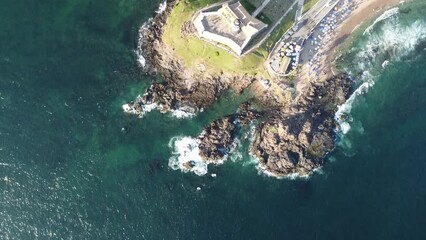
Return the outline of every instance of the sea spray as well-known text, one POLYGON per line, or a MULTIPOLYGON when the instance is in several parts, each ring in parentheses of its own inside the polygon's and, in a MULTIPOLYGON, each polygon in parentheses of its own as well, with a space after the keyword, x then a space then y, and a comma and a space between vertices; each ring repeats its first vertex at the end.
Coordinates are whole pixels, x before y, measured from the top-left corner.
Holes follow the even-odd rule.
POLYGON ((397 16, 399 13, 399 8, 397 7, 390 9, 386 11, 379 17, 373 22, 373 24, 366 28, 366 29, 363 34, 363 35, 370 34, 376 24, 385 20, 389 18, 397 16))
POLYGON ((141 65, 142 69, 145 69, 146 65, 146 56, 144 56, 144 52, 143 49, 142 44, 145 38, 144 33, 145 30, 151 26, 153 19, 154 18, 149 18, 146 22, 145 21, 139 29, 138 36, 138 45, 136 50, 134 51, 137 57, 137 61, 140 67, 141 65))
POLYGON ((162 4, 161 2, 157 10, 156 11, 157 14, 160 14, 164 12, 167 8, 167 1, 164 1, 162 4))
MULTIPOLYGON (((134 51, 137 57, 137 61, 140 66, 144 69, 146 66, 146 56, 144 56, 144 52, 142 48, 142 41, 143 43, 145 37, 143 32, 153 24, 153 18, 149 18, 146 22, 145 21, 139 29, 138 36, 138 46, 136 50, 134 51)), ((164 12, 167 8, 167 1, 164 1, 164 2, 160 4, 158 8, 155 12, 156 14, 160 14, 164 12)))
MULTIPOLYGON (((243 151, 242 147, 243 145, 239 139, 235 138, 231 145, 229 152, 220 159, 212 161, 203 158, 200 153, 200 140, 198 139, 186 136, 176 136, 170 140, 168 145, 171 150, 172 148, 172 155, 169 159, 169 167, 175 170, 180 170, 185 173, 189 172, 193 172, 197 175, 202 176, 208 173, 208 164, 220 165, 229 159, 234 162, 238 162, 243 160, 243 151)), ((250 163, 257 163, 257 161, 252 162, 255 159, 250 159, 250 163)), ((204 131, 199 135, 201 136, 206 133, 204 131)))
POLYGON ((183 119, 187 118, 191 118, 195 116, 196 116, 196 109, 193 108, 188 106, 183 106, 177 109, 174 109, 170 111, 172 116, 176 118, 183 119))
MULTIPOLYGON (((161 111, 163 109, 162 106, 155 103, 142 103, 144 104, 140 104, 140 109, 136 109, 134 105, 132 104, 126 104, 122 105, 122 108, 125 113, 133 114, 138 115, 138 117, 142 118, 145 114, 150 112, 156 109, 161 111)), ((135 102, 144 102, 140 99, 142 99, 142 96, 140 95, 139 94, 135 100, 135 102)))
POLYGON ((172 155, 169 160, 169 167, 175 170, 179 170, 179 169, 183 172, 193 172, 200 176, 207 174, 208 170, 208 163, 200 156, 199 141, 200 140, 189 137, 173 137, 170 141, 168 146, 172 149, 172 155))
POLYGON ((132 103, 122 105, 122 110, 126 113, 137 115, 142 118, 148 113, 154 110, 157 110, 163 113, 170 112, 172 117, 182 119, 191 118, 197 115, 197 110, 189 106, 182 106, 176 109, 166 109, 162 104, 158 104, 154 102, 150 101, 146 101, 146 97, 149 93, 145 93, 143 96, 139 95, 136 98, 132 103))
MULTIPOLYGON (((335 115, 335 119, 339 126, 337 131, 342 138, 346 134, 351 130, 351 126, 354 122, 350 114, 354 103, 357 101, 358 97, 368 92, 369 89, 374 86, 376 79, 392 64, 401 60, 401 58, 411 53, 419 42, 426 39, 426 25, 424 21, 418 20, 408 26, 404 26, 398 17, 399 11, 398 7, 384 12, 372 25, 367 28, 362 37, 360 46, 354 48, 350 54, 355 54, 349 72, 354 73, 363 73, 355 78, 359 84, 359 86, 345 103, 339 107, 335 115)), ((346 146, 345 148, 351 147, 351 144, 346 140, 342 140, 340 146, 346 146)), ((360 129, 363 129, 361 124, 360 129)))
POLYGON ((312 171, 313 172, 309 174, 305 174, 297 173, 287 174, 283 176, 278 175, 267 170, 266 168, 262 167, 262 165, 258 164, 256 167, 257 171, 258 169, 258 174, 262 176, 272 177, 278 179, 282 179, 297 180, 295 179, 304 180, 308 180, 312 175, 312 173, 316 173, 322 173, 322 168, 320 167, 317 168, 312 170, 312 171))
POLYGON ((353 120, 351 116, 350 115, 352 108, 354 102, 358 96, 362 95, 367 92, 368 92, 369 88, 373 86, 374 85, 374 81, 368 81, 361 84, 347 100, 343 105, 339 106, 338 105, 338 109, 335 114, 335 119, 338 124, 339 128, 337 129, 343 134, 347 134, 351 128, 350 124, 353 120))

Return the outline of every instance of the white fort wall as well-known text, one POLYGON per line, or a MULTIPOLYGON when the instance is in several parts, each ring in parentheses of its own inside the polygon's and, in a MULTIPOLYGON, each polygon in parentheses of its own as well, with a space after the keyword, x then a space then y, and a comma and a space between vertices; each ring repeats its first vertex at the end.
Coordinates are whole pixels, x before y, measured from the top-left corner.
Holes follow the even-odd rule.
POLYGON ((208 15, 214 15, 217 13, 200 13, 195 19, 194 24, 200 36, 201 37, 206 39, 209 40, 220 43, 227 46, 228 47, 233 51, 239 55, 241 55, 243 48, 234 41, 232 39, 213 33, 206 30, 202 22, 204 17, 208 15))
MULTIPOLYGON (((245 16, 239 16, 232 12, 228 12, 237 20, 243 21, 240 27, 240 32, 236 33, 230 32, 226 34, 222 34, 219 32, 217 32, 209 27, 209 23, 207 19, 212 16, 223 17, 226 11, 222 11, 223 5, 221 9, 221 7, 215 11, 212 10, 212 8, 205 10, 200 11, 193 19, 193 23, 197 31, 198 37, 205 40, 213 43, 215 42, 225 46, 231 50, 238 55, 242 55, 243 51, 246 47, 261 31, 267 27, 267 25, 255 19, 253 21, 241 20, 248 18, 245 16), (239 42, 228 34, 235 34, 243 42, 237 43, 239 42), (257 23, 257 27, 255 26, 257 23)), ((229 5, 223 4, 229 8, 229 5)), ((237 10, 241 12, 241 9, 235 9, 237 10)), ((229 20, 229 16, 225 17, 229 20)), ((232 24, 228 26, 231 27, 232 24)))

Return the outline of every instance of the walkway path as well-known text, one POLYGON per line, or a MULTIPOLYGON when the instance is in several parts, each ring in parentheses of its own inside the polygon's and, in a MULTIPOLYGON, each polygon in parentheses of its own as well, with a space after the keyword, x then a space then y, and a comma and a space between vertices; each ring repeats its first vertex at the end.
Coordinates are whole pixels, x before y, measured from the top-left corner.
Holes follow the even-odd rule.
POLYGON ((260 46, 271 34, 275 29, 275 28, 279 26, 284 19, 288 14, 290 12, 294 9, 293 8, 298 1, 294 1, 293 3, 288 9, 281 17, 269 30, 260 41, 249 49, 244 52, 243 55, 244 55, 250 52, 260 46))
POLYGON ((264 0, 262 4, 260 4, 262 5, 258 7, 252 15, 254 17, 256 17, 266 6, 270 1, 271 0, 264 0))
POLYGON ((285 33, 281 39, 276 44, 271 52, 267 61, 268 71, 271 71, 278 75, 283 75, 283 73, 279 73, 275 71, 280 62, 279 51, 284 45, 288 41, 292 41, 296 42, 300 45, 307 39, 312 32, 319 23, 337 4, 341 0, 320 0, 307 12, 296 23, 289 31, 285 33))
POLYGON ((298 3, 298 9, 295 16, 295 22, 298 22, 302 15, 303 11, 304 0, 299 0, 298 3))

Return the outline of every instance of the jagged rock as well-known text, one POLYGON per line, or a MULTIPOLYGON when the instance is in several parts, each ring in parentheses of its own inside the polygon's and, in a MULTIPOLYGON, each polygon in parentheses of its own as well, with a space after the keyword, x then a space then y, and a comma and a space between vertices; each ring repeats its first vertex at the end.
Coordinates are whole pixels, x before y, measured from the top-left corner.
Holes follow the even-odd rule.
POLYGON ((240 107, 238 112, 232 115, 226 116, 220 119, 216 120, 211 123, 205 128, 203 132, 198 138, 200 142, 199 148, 200 150, 200 155, 205 159, 209 161, 219 161, 232 150, 237 131, 240 128, 238 127, 250 124, 253 120, 258 119, 262 114, 251 109, 249 103, 243 103, 240 107))
POLYGON ((312 85, 310 90, 299 98, 297 108, 303 110, 289 116, 275 117, 266 121, 258 127, 256 136, 251 149, 252 153, 260 159, 261 167, 267 171, 276 175, 281 176, 292 174, 308 175, 323 164, 323 157, 334 148, 334 130, 335 126, 334 115, 338 105, 343 104, 352 91, 352 81, 345 75, 340 75, 326 81, 326 82, 320 85, 312 85), (313 94, 313 98, 307 97, 313 94))
MULTIPOLYGON (((254 111, 251 107, 253 102, 248 102, 241 105, 237 113, 214 121, 207 126, 198 138, 200 142, 199 148, 201 156, 208 161, 217 162, 232 150, 235 137, 240 125, 247 125, 257 119, 262 123, 256 128, 255 137, 250 150, 254 156, 259 158, 260 167, 273 174, 280 176, 296 173, 303 175, 308 175, 323 164, 323 157, 334 148, 334 134, 335 122, 333 117, 338 105, 342 104, 352 92, 352 81, 345 75, 339 75, 320 83, 313 83, 301 92, 296 99, 292 99, 292 93, 288 89, 286 93, 290 97, 285 104, 278 104, 279 100, 273 93, 266 90, 264 95, 255 99, 264 107, 263 112, 254 111)), ((146 61, 145 69, 148 73, 161 75, 165 82, 152 84, 145 94, 126 106, 133 113, 142 113, 146 105, 156 103, 162 112, 183 108, 189 109, 192 113, 197 113, 199 109, 211 106, 225 89, 233 89, 237 94, 247 89, 255 82, 260 80, 253 76, 241 75, 227 75, 223 73, 213 76, 204 72, 205 66, 191 66, 187 68, 180 59, 175 56, 174 51, 164 44, 161 39, 164 24, 173 6, 174 1, 170 1, 165 11, 154 18, 151 25, 140 30, 142 37, 139 44, 139 49, 146 61)), ((193 26, 187 22, 181 28, 181 35, 191 34, 193 26)))

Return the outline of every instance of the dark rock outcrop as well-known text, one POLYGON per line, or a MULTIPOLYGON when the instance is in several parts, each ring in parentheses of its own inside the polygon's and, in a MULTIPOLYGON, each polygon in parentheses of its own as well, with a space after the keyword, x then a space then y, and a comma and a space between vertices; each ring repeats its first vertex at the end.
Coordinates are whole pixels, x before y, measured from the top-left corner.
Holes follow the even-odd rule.
POLYGON ((226 155, 233 149, 237 132, 241 126, 245 126, 251 123, 256 119, 263 115, 262 113, 252 110, 249 103, 243 103, 240 107, 238 112, 232 115, 223 117, 223 118, 216 120, 211 123, 205 128, 203 132, 198 138, 200 141, 199 150, 200 148, 200 155, 206 160, 212 162, 216 162, 222 159, 226 155))
POLYGON ((275 116, 262 123, 257 130, 256 136, 252 146, 252 153, 260 159, 261 168, 277 176, 283 176, 291 174, 308 175, 323 164, 323 159, 327 153, 331 151, 334 147, 334 133, 335 125, 334 114, 337 109, 337 106, 343 104, 352 91, 352 81, 345 75, 339 75, 321 84, 313 85, 300 97, 295 107, 296 111, 290 115, 275 116))
MULTIPOLYGON (((214 75, 206 74, 203 70, 203 66, 191 66, 191 68, 187 68, 178 57, 176 57, 173 50, 163 43, 161 38, 164 30, 164 25, 176 1, 169 1, 165 11, 155 16, 148 25, 144 26, 140 29, 140 35, 138 51, 145 59, 145 65, 144 70, 151 74, 157 74, 161 76, 164 82, 153 84, 142 97, 128 105, 134 110, 131 112, 138 113, 137 109, 142 110, 141 106, 152 103, 156 103, 161 106, 160 110, 164 111, 174 110, 183 107, 188 107, 197 111, 201 108, 211 106, 217 99, 224 89, 232 89, 237 92, 241 92, 257 79, 246 75, 237 75, 231 76, 224 74, 214 75)), ((186 22, 182 27, 181 31, 183 35, 191 34, 194 30, 191 22, 186 22)))
MULTIPOLYGON (((255 120, 261 122, 256 129, 255 138, 251 147, 251 153, 259 159, 260 167, 271 174, 278 176, 283 176, 291 174, 308 175, 318 168, 322 166, 325 155, 333 149, 335 136, 334 130, 336 124, 334 118, 337 106, 342 104, 348 98, 352 91, 352 81, 345 75, 338 75, 323 82, 312 84, 304 90, 296 99, 292 99, 280 108, 274 107, 266 108, 261 112, 254 111, 251 107, 252 103, 244 103, 235 114, 216 120, 206 126, 202 134, 198 137, 200 154, 208 162, 218 162, 233 149, 236 135, 240 126, 249 124, 255 120)), ((165 81, 158 83, 153 83, 143 96, 128 105, 127 111, 138 114, 143 114, 145 105, 156 103, 162 112, 183 108, 192 113, 197 113, 200 109, 210 107, 225 89, 233 89, 237 92, 241 92, 246 89, 258 79, 246 75, 232 76, 221 74, 217 76, 208 75, 204 73, 202 67, 194 66, 187 68, 162 41, 163 27, 173 6, 173 2, 169 2, 166 11, 158 15, 152 20, 152 24, 141 29, 141 37, 138 51, 142 54, 146 61, 145 69, 148 73, 160 75, 165 81)), ((181 30, 182 35, 192 34, 193 30, 191 24, 185 23, 181 30)), ((269 93, 269 98, 265 97, 261 105, 266 106, 275 100, 274 95, 269 93)))

